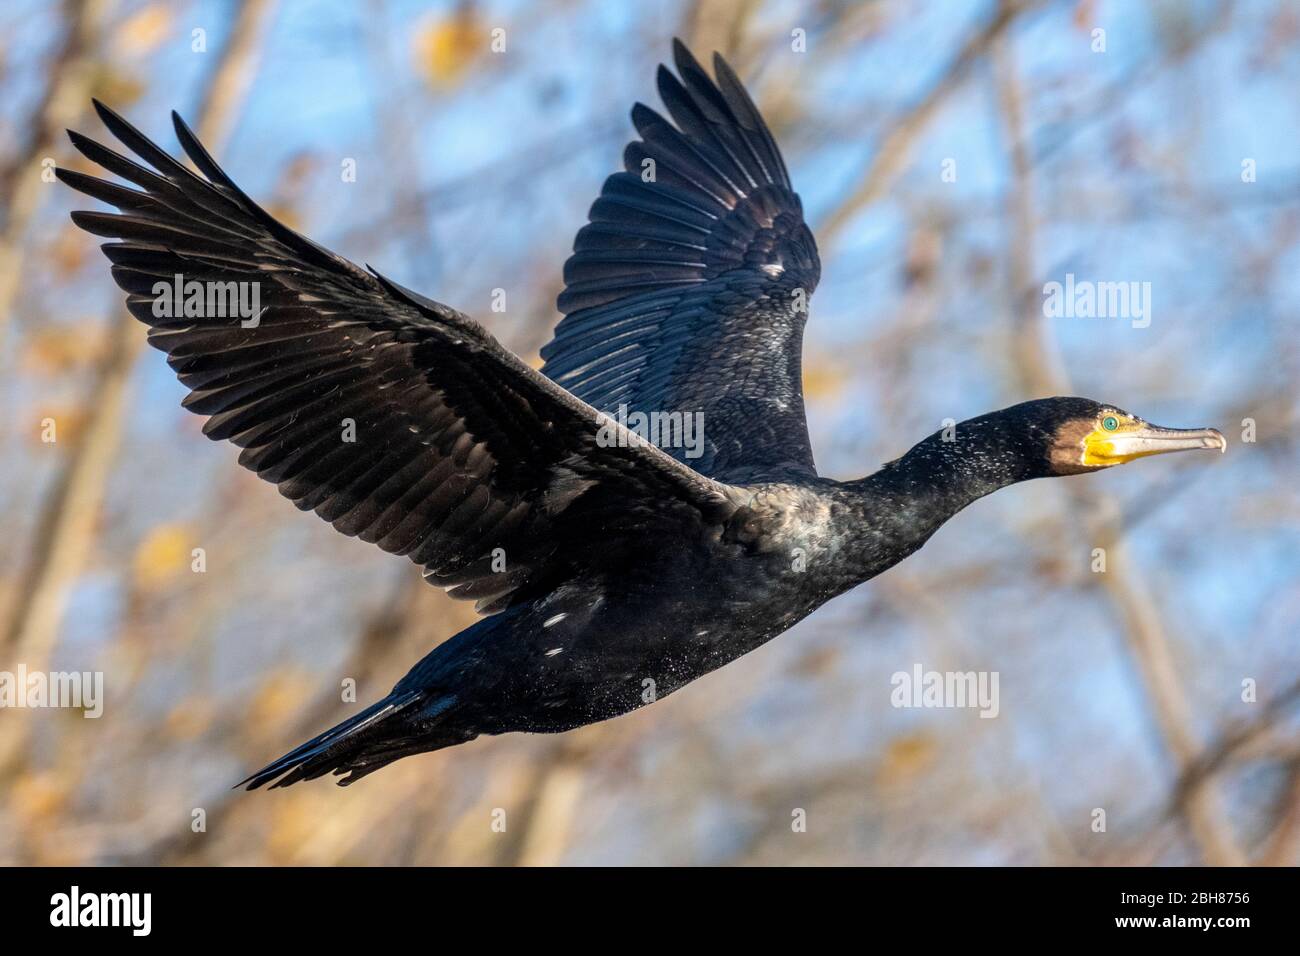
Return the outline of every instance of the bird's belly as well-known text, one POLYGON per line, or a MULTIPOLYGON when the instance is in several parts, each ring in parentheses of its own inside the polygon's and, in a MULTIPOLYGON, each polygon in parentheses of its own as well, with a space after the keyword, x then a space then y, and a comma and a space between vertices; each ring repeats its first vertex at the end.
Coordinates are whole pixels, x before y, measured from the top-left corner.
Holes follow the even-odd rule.
POLYGON ((493 649, 480 648, 482 659, 492 660, 495 678, 479 699, 496 703, 491 709, 475 708, 484 733, 516 731, 558 732, 617 716, 651 703, 752 650, 790 628, 828 598, 805 580, 784 583, 757 575, 747 582, 734 574, 726 580, 700 578, 684 589, 636 588, 616 596, 581 588, 559 593, 514 617, 509 628, 492 636, 493 649))

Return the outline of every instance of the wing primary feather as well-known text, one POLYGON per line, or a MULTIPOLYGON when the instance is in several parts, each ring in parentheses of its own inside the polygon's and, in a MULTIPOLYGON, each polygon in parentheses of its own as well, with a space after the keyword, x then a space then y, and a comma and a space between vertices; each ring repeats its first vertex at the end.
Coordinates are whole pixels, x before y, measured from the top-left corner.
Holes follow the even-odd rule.
MULTIPOLYGON (((272 483, 294 503, 353 535, 421 563, 432 580, 451 579, 488 614, 547 593, 577 573, 601 573, 619 548, 655 533, 670 541, 701 533, 701 522, 723 522, 735 507, 723 488, 658 449, 634 441, 601 443, 599 411, 509 353, 468 316, 336 255, 278 221, 238 188, 177 114, 171 114, 178 139, 194 168, 165 152, 115 111, 95 102, 104 126, 138 161, 70 130, 69 137, 80 154, 134 188, 71 170, 56 170, 61 182, 117 210, 72 213, 78 228, 114 240, 101 246, 128 306, 189 392, 183 406, 206 417, 203 433, 242 448, 238 461, 272 483), (159 310, 158 282, 182 273, 190 281, 234 287, 255 281, 260 292, 259 324, 247 325, 206 299, 196 310, 159 310), (577 538, 601 527, 604 542, 592 557, 554 546, 577 538), (513 556, 510 576, 493 575, 488 548, 500 546, 513 556)), ((686 175, 674 186, 640 188, 620 179, 602 210, 629 210, 588 235, 638 216, 645 234, 623 233, 573 267, 573 296, 592 302, 625 297, 628 283, 648 289, 647 308, 665 308, 663 296, 691 287, 725 246, 716 227, 726 212, 686 175)), ((720 193, 733 191, 713 152, 680 157, 690 173, 701 172, 720 193)), ((620 338, 627 344, 639 335, 634 309, 620 338)), ((621 374, 622 353, 592 373, 621 374)))
POLYGON ((715 53, 712 77, 680 40, 674 40, 671 68, 660 65, 655 80, 665 113, 638 103, 630 115, 638 136, 624 150, 624 170, 608 177, 563 271, 565 285, 556 302, 564 316, 542 353, 545 373, 606 414, 624 404, 637 411, 702 412, 710 428, 709 452, 687 464, 708 476, 815 473, 804 417, 800 354, 807 307, 799 304, 816 286, 820 271, 816 248, 775 139, 733 69, 715 53), (765 418, 756 428, 753 415, 765 418))

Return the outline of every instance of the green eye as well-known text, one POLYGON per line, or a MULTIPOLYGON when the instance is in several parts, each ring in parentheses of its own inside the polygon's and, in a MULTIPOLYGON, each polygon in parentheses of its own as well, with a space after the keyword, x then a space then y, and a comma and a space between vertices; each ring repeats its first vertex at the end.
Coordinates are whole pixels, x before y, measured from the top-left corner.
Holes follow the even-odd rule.
POLYGON ((1102 422, 1102 427, 1108 431, 1113 431, 1117 429, 1118 425, 1118 421, 1116 417, 1112 416, 1106 416, 1102 422))

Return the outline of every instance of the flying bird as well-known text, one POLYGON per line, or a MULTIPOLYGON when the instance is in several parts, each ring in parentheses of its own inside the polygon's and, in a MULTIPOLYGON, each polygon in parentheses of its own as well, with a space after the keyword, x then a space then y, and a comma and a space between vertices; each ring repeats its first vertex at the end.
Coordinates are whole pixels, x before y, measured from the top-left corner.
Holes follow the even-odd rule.
POLYGON ((840 482, 818 475, 807 431, 801 384, 801 340, 821 263, 775 139, 733 70, 715 53, 713 77, 675 40, 675 73, 661 65, 656 83, 668 117, 638 103, 630 115, 638 135, 600 191, 564 268, 559 321, 539 371, 517 358, 468 315, 353 264, 280 223, 240 190, 174 112, 175 133, 197 174, 97 101, 98 115, 136 161, 71 131, 77 150, 131 187, 60 168, 61 181, 118 211, 71 213, 75 224, 99 237, 128 306, 189 391, 183 406, 207 418, 204 434, 240 446, 239 462, 342 532, 411 559, 430 583, 475 603, 483 618, 430 651, 380 700, 243 780, 250 789, 337 774, 346 785, 398 759, 506 732, 561 732, 623 714, 664 696, 771 640, 829 600, 907 558, 963 507, 998 489, 1030 479, 1091 473, 1149 455, 1226 445, 1220 431, 1156 427, 1112 404, 1065 396, 1027 401, 938 431, 864 479, 840 482), (181 284, 223 290, 244 282, 257 289, 260 313, 251 321, 180 307, 174 292, 181 284), (694 415, 704 425, 698 442, 648 441, 626 413, 694 415))

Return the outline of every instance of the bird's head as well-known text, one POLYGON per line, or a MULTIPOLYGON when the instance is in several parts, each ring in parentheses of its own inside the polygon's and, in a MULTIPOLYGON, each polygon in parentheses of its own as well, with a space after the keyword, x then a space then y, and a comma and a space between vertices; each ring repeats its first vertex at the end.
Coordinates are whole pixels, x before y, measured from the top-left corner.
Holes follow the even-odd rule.
POLYGON ((999 489, 1028 480, 1090 473, 1152 455, 1203 448, 1226 449, 1225 437, 1214 428, 1172 429, 1152 425, 1116 406, 1076 397, 1055 397, 1028 401, 958 423, 951 422, 872 474, 849 485, 864 496, 863 510, 881 531, 889 545, 872 551, 866 570, 873 575, 921 546, 944 522, 974 501, 999 489))
POLYGON ((1221 432, 1213 428, 1176 429, 1153 425, 1116 406, 1081 398, 1058 397, 1028 402, 1016 408, 1023 409, 1028 425, 1041 437, 1049 474, 1058 476, 1088 473, 1126 463, 1138 458, 1186 450, 1209 449, 1226 450, 1226 441, 1221 432))

